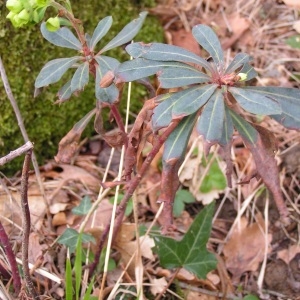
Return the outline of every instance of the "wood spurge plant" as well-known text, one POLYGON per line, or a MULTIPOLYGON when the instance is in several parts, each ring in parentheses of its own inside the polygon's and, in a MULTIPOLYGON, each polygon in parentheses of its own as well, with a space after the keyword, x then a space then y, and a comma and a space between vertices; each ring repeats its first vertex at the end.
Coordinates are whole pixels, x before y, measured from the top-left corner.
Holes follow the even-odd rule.
MULTIPOLYGON (((122 180, 109 185, 124 185, 124 195, 117 209, 114 230, 115 236, 122 223, 126 206, 157 153, 163 146, 161 187, 158 202, 164 204, 162 214, 162 234, 169 234, 174 230, 173 219, 173 206, 176 192, 179 186, 178 171, 185 157, 188 144, 194 127, 203 139, 205 154, 208 155, 213 145, 218 145, 223 149, 227 166, 226 173, 228 187, 232 186, 233 165, 231 159, 231 148, 234 135, 238 133, 246 146, 252 153, 256 166, 256 172, 252 177, 260 177, 272 194, 283 223, 289 224, 289 214, 280 189, 279 174, 275 157, 276 149, 276 140, 273 133, 259 124, 260 116, 269 116, 287 128, 300 130, 300 89, 292 88, 247 86, 246 83, 258 76, 247 53, 238 53, 229 64, 226 64, 221 44, 214 30, 207 26, 200 24, 193 27, 192 32, 195 39, 207 53, 206 59, 180 47, 159 43, 145 44, 141 42, 130 43, 138 33, 147 15, 144 11, 139 17, 128 24, 106 45, 99 45, 112 26, 112 17, 108 16, 99 21, 93 33, 89 35, 79 20, 74 18, 70 1, 37 1, 8 0, 6 5, 10 12, 7 17, 16 28, 41 22, 47 9, 51 7, 56 15, 41 23, 41 33, 45 39, 56 46, 66 48, 76 52, 74 56, 63 58, 56 58, 46 63, 35 80, 35 94, 42 92, 42 88, 59 81, 68 71, 72 78, 64 83, 58 91, 56 103, 62 103, 84 90, 90 80, 94 80, 95 98, 95 108, 74 125, 73 129, 60 141, 58 154, 55 158, 57 162, 70 163, 77 151, 81 134, 93 117, 95 129, 111 147, 124 147, 125 155, 122 180), (149 99, 145 101, 135 120, 131 131, 127 133, 120 113, 119 106, 124 84, 133 80, 145 85, 150 92, 149 99), (126 51, 133 59, 120 63, 117 59, 104 55, 107 51, 127 43, 126 51), (109 108, 111 121, 115 121, 117 128, 113 135, 105 133, 102 114, 102 108, 109 108), (138 164, 147 141, 153 145, 142 164, 138 164), (149 77, 155 75, 159 84, 157 89, 151 85, 149 77)), ((207 207, 180 242, 164 236, 155 238, 155 248, 163 266, 170 268, 185 267, 191 272, 202 278, 217 265, 213 255, 201 247, 208 242, 214 205, 207 207), (188 257, 182 250, 187 242, 191 246, 188 257), (201 248, 201 256, 197 251, 201 248), (170 252, 168 257, 163 254, 170 252)), ((90 266, 90 276, 93 276, 108 235, 110 224, 103 231, 94 261, 90 266)), ((67 281, 72 283, 71 264, 69 260, 67 281)), ((76 277, 76 300, 79 296, 79 281, 76 277)), ((68 299, 72 299, 72 290, 68 288, 68 299)), ((91 283, 88 295, 93 287, 91 283)))

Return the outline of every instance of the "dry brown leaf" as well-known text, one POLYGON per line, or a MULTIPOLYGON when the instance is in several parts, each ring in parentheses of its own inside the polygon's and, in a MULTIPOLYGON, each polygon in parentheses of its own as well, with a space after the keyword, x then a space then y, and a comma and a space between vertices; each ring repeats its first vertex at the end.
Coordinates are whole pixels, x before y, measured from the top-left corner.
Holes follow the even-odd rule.
MULTIPOLYGON (((247 222, 246 218, 242 217, 241 222, 240 231, 236 225, 231 236, 228 241, 224 247, 223 252, 226 260, 225 263, 227 268, 233 276, 233 281, 238 280, 243 273, 247 271, 256 271, 259 265, 264 258, 265 248, 264 223, 262 216, 258 213, 257 218, 257 223, 253 223, 247 226, 247 222)), ((269 244, 272 238, 270 234, 268 236, 269 244)), ((267 249, 268 252, 271 249, 267 249)))
POLYGON ((201 293, 202 292, 190 291, 189 290, 188 294, 187 294, 185 299, 190 300, 196 300, 194 299, 201 300, 216 300, 220 298, 215 296, 214 296, 201 293))
POLYGON ((296 33, 300 33, 300 20, 296 21, 295 21, 293 25, 293 29, 294 29, 298 32, 296 33))
POLYGON ((60 212, 58 213, 53 216, 52 223, 53 226, 58 226, 67 224, 67 222, 66 213, 64 212, 60 212))
POLYGON ((293 258, 299 253, 300 253, 300 246, 298 245, 291 245, 288 249, 284 249, 280 251, 277 252, 277 258, 282 260, 288 265, 293 258))
POLYGON ((164 291, 164 290, 168 283, 167 282, 165 278, 166 277, 161 277, 163 278, 155 279, 157 278, 151 279, 150 279, 152 286, 151 284, 150 290, 153 295, 155 295, 159 294, 164 291))

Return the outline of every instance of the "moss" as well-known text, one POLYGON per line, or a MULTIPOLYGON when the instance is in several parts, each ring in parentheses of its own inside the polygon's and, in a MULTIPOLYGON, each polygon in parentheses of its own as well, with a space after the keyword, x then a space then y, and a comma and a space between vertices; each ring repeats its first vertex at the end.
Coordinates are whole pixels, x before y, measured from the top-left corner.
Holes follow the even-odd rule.
MULTIPOLYGON (((77 98, 73 96, 71 100, 59 106, 52 104, 56 99, 57 90, 65 83, 64 79, 56 84, 47 87, 37 98, 33 98, 35 78, 45 63, 52 59, 62 57, 69 57, 75 54, 74 51, 54 46, 44 40, 39 31, 39 26, 22 29, 14 29, 5 18, 7 11, 4 5, 5 1, 0 0, 0 38, 1 55, 12 90, 20 109, 30 139, 35 145, 35 149, 39 162, 43 163, 46 159, 52 158, 57 150, 57 145, 60 140, 72 127, 78 121, 89 111, 94 107, 95 103, 93 84, 89 85, 77 98)), ((75 16, 81 19, 87 32, 91 34, 98 21, 107 15, 112 15, 114 22, 111 30, 104 39, 102 46, 120 31, 127 23, 136 18, 144 5, 153 5, 155 1, 150 0, 138 1, 117 0, 113 1, 106 1, 91 0, 87 1, 72 1, 75 16)), ((2 81, 0 81, 0 157, 22 145, 23 141, 17 121, 10 103, 4 91, 2 81)), ((136 40, 143 40, 144 42, 163 41, 163 31, 158 21, 149 15, 136 40)), ((135 114, 141 106, 145 95, 145 90, 136 84, 132 94, 132 109, 135 114)), ((3 166, 0 170, 9 175, 22 167, 21 158, 3 166)), ((120 48, 111 50, 108 54, 122 61, 129 59, 125 51, 120 48)), ((93 133, 93 127, 91 123, 84 133, 87 137, 93 133)))

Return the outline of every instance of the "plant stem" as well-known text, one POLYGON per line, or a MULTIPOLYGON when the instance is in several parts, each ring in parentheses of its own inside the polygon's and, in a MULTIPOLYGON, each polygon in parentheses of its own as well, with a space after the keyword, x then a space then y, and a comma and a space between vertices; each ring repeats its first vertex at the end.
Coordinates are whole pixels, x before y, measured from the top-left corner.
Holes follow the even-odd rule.
POLYGON ((12 274, 13 283, 14 289, 16 294, 19 294, 21 287, 21 280, 18 269, 16 260, 11 246, 9 242, 9 239, 1 222, 0 220, 0 243, 3 247, 10 265, 12 274))
POLYGON ((36 291, 31 278, 28 263, 28 256, 29 238, 31 222, 30 217, 30 213, 28 203, 28 182, 30 165, 32 150, 29 150, 25 156, 23 168, 22 172, 21 185, 21 205, 23 217, 23 225, 22 248, 22 259, 24 275, 25 281, 29 294, 35 299, 39 300, 40 298, 36 291))
MULTIPOLYGON (((132 196, 135 190, 148 169, 152 161, 168 137, 173 131, 177 126, 181 119, 174 120, 156 141, 151 151, 143 163, 141 168, 138 174, 132 179, 126 192, 123 198, 118 207, 116 214, 115 226, 114 230, 113 241, 122 223, 126 207, 129 200, 132 196)), ((107 238, 109 231, 110 223, 108 223, 101 236, 100 242, 96 253, 95 254, 95 258, 92 264, 91 263, 89 276, 91 277, 93 274, 97 265, 98 265, 102 249, 107 238)))
POLYGON ((17 157, 23 154, 28 151, 28 150, 33 149, 33 144, 29 141, 22 146, 13 151, 12 151, 7 155, 1 158, 0 159, 0 166, 1 166, 12 160, 17 157))

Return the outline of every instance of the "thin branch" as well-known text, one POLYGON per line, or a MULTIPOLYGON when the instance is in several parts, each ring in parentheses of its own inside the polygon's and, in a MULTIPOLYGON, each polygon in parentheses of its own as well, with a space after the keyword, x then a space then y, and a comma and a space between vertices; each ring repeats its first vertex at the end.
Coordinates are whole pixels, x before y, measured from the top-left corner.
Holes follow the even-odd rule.
POLYGON ((0 243, 3 247, 5 251, 7 258, 9 262, 12 274, 13 283, 14 289, 16 294, 19 294, 21 287, 21 279, 19 273, 17 264, 15 256, 10 243, 9 244, 9 239, 1 222, 0 220, 0 243))
POLYGON ((31 296, 35 299, 39 300, 40 298, 36 291, 30 275, 30 272, 28 262, 28 254, 29 238, 31 222, 30 217, 30 213, 28 203, 28 182, 30 165, 32 150, 29 150, 26 154, 25 158, 22 172, 21 185, 21 204, 23 219, 23 225, 22 248, 22 259, 24 275, 25 280, 28 291, 31 296))
MULTIPOLYGON (((23 121, 19 108, 15 99, 12 93, 12 91, 9 84, 4 65, 0 55, 0 72, 4 87, 9 100, 12 106, 18 122, 18 125, 21 131, 24 141, 27 142, 29 141, 29 138, 23 122, 23 121)), ((37 160, 35 155, 33 151, 32 153, 32 161, 37 180, 38 182, 39 188, 44 199, 45 203, 47 207, 49 206, 47 201, 41 177, 37 160)))
POLYGON ((20 156, 29 150, 33 149, 33 144, 29 141, 24 144, 24 145, 20 147, 15 150, 12 151, 7 155, 1 158, 0 159, 0 166, 1 166, 7 163, 17 157, 20 156))

